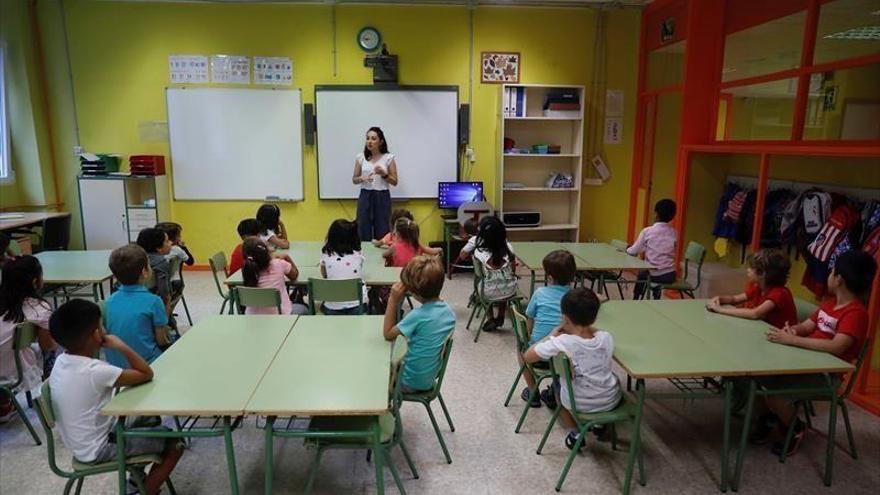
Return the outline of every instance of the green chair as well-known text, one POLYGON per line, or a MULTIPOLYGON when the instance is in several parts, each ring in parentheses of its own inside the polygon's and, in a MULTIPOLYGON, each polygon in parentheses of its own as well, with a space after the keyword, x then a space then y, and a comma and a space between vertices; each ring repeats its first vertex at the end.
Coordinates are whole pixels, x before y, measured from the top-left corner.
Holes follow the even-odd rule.
POLYGON ((796 309, 797 321, 802 322, 804 321, 814 314, 818 307, 817 305, 806 300, 799 298, 794 298, 794 301, 796 309))
MULTIPOLYGON (((652 291, 659 291, 662 299, 662 290, 668 290, 677 291, 682 298, 688 296, 693 299, 702 282, 702 268, 706 255, 706 248, 699 243, 691 241, 688 245, 685 253, 683 269, 683 277, 681 281, 668 284, 651 284, 652 291), (693 284, 688 281, 689 267, 690 262, 697 264, 696 282, 693 284)), ((644 292, 647 296, 648 291, 644 292)))
MULTIPOLYGON (((59 467, 56 460, 54 438, 54 429, 56 421, 56 413, 52 404, 49 382, 45 381, 42 386, 41 397, 36 399, 38 416, 43 427, 46 438, 49 464, 51 470, 60 477, 68 479, 64 489, 64 495, 68 495, 76 483, 75 495, 79 495, 85 478, 89 476, 117 472, 119 466, 116 460, 98 464, 90 464, 82 463, 73 458, 71 464, 72 471, 65 471, 59 467)), ((141 471, 151 464, 160 463, 163 458, 159 455, 142 455, 126 458, 126 468, 141 494, 146 493, 141 476, 141 471)), ((165 482, 171 495, 177 495, 170 478, 165 482)))
POLYGON ((454 432, 455 428, 451 419, 449 412, 441 394, 441 388, 447 367, 453 344, 453 339, 451 334, 445 342, 441 351, 441 364, 433 388, 429 391, 414 393, 402 393, 402 400, 405 402, 417 402, 422 404, 427 411, 434 430, 448 464, 451 464, 452 460, 433 412, 430 403, 437 398, 451 431, 454 432))
POLYGON ((170 306, 173 312, 178 303, 182 303, 184 308, 185 313, 190 326, 193 324, 186 300, 183 292, 185 285, 183 275, 183 265, 180 258, 175 256, 169 259, 170 267, 170 272, 172 275, 172 279, 174 274, 178 274, 181 284, 181 289, 180 293, 173 296, 170 302, 170 306))
POLYGON ((228 302, 230 305, 230 314, 232 311, 232 295, 230 290, 225 290, 221 281, 217 273, 221 273, 225 282, 226 277, 227 263, 225 255, 223 252, 217 252, 208 259, 216 287, 223 301, 220 309, 219 314, 224 314, 226 305, 228 302))
MULTIPOLYGON (((808 425, 812 428, 810 417, 813 401, 829 401, 829 423, 826 444, 826 453, 824 479, 825 486, 831 486, 832 482, 833 458, 838 408, 842 411, 849 449, 848 453, 853 459, 857 459, 857 453, 846 401, 852 389, 867 354, 868 347, 867 342, 861 348, 856 361, 854 370, 849 374, 846 385, 841 394, 839 385, 826 373, 827 387, 819 387, 808 385, 801 386, 793 385, 786 389, 773 389, 759 388, 754 380, 751 383, 743 425, 750 425, 755 395, 769 396, 771 395, 784 396, 795 399, 795 416, 802 408, 808 425)), ((747 436, 749 428, 745 426, 743 432, 743 436, 737 457, 736 468, 732 485, 734 489, 738 488, 742 470, 747 436)), ((782 451, 779 457, 780 464, 785 462, 785 454, 793 437, 795 421, 792 421, 787 430, 782 451)))
MULTIPOLYGON (((610 282, 617 286, 621 299, 624 299, 623 285, 639 283, 634 280, 627 280, 623 275, 623 271, 605 271, 590 271, 586 272, 586 279, 591 281, 591 291, 598 282, 599 291, 604 294, 607 298, 611 298, 607 290, 607 283, 610 282)), ((625 241, 614 239, 608 243, 618 251, 625 252, 628 246, 625 241)))
POLYGON ((482 331, 482 328, 491 310, 492 305, 500 303, 513 303, 523 299, 518 290, 512 295, 506 298, 496 300, 487 298, 484 291, 485 285, 485 272, 481 262, 475 258, 473 259, 474 275, 474 288, 468 305, 472 308, 466 329, 470 330, 470 325, 475 317, 482 315, 480 322, 475 333, 474 342, 477 342, 482 331))
POLYGON ((240 314, 244 314, 244 309, 250 307, 261 308, 272 307, 276 308, 279 315, 282 314, 281 296, 278 290, 273 288, 259 288, 238 286, 233 289, 233 299, 239 308, 240 314))
MULTIPOLYGON (((41 445, 41 441, 29 420, 23 408, 17 399, 16 394, 24 379, 24 369, 21 358, 21 351, 37 341, 37 330, 36 326, 29 322, 22 322, 15 326, 13 332, 13 354, 16 372, 16 378, 14 382, 8 383, 0 383, 0 395, 8 395, 12 402, 13 406, 32 437, 37 445, 41 445)), ((30 392, 26 391, 29 404, 30 402, 30 392)))
POLYGON ((321 306, 318 302, 339 302, 358 301, 357 314, 363 314, 363 281, 359 278, 333 280, 320 278, 309 278, 308 283, 309 305, 310 314, 314 315, 321 314, 321 306))
MULTIPOLYGON (((530 403, 538 396, 541 383, 548 379, 552 378, 552 371, 548 368, 543 368, 537 367, 533 364, 523 362, 510 389, 503 406, 507 407, 523 374, 528 371, 532 373, 536 381, 536 387, 529 394, 529 401, 525 403, 518 422, 515 429, 515 433, 519 433, 527 415, 531 407, 530 403)), ((511 307, 512 323, 516 340, 516 348, 517 352, 521 357, 528 350, 531 336, 529 334, 527 326, 527 320, 519 308, 511 307)))
MULTIPOLYGON (((571 363, 567 355, 561 353, 552 358, 552 369, 554 376, 564 381, 565 385, 561 392, 567 391, 569 402, 572 406, 570 412, 577 424, 579 432, 576 443, 571 450, 555 487, 556 492, 560 491, 573 461, 583 444, 584 445, 592 427, 600 425, 610 425, 612 449, 617 450, 617 436, 616 425, 620 423, 630 423, 635 425, 637 414, 637 404, 627 401, 624 396, 616 408, 608 412, 586 413, 578 411, 571 385, 573 372, 571 363)), ((640 435, 636 435, 630 441, 626 472, 622 492, 626 495, 629 491, 634 462, 638 458, 638 483, 644 487, 646 483, 640 435)), ((538 447, 537 452, 540 455, 548 437, 563 407, 560 402, 555 411, 538 447)))
POLYGON ((353 449, 360 450, 373 448, 372 435, 377 426, 379 430, 381 447, 375 455, 381 455, 384 463, 388 467, 401 494, 406 494, 391 456, 391 450, 399 444, 414 478, 418 479, 419 475, 406 448, 403 439, 403 430, 399 411, 402 399, 399 380, 403 361, 409 346, 403 337, 398 337, 394 344, 391 355, 391 369, 389 385, 389 410, 380 416, 327 416, 313 418, 309 426, 309 432, 312 436, 306 437, 305 445, 318 449, 311 465, 305 493, 311 493, 315 477, 323 452, 328 449, 353 449))

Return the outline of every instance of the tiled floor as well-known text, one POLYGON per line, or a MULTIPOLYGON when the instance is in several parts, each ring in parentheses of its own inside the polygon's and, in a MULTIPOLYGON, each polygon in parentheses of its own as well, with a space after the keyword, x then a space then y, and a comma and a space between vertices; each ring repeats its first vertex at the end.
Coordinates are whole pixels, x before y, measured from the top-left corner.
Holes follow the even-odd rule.
MULTIPOLYGON (((476 345, 472 340, 472 333, 464 328, 467 318, 465 305, 472 283, 465 273, 446 283, 443 297, 453 305, 460 322, 443 392, 456 425, 454 434, 440 420, 454 463, 446 465, 424 409, 416 404, 405 404, 402 411, 406 438, 422 478, 411 477, 399 452, 394 455, 407 491, 416 494, 472 494, 551 493, 568 451, 562 444, 564 433, 560 428, 553 433, 541 457, 534 452, 550 414, 545 407, 531 411, 520 435, 513 432, 523 402, 517 397, 507 409, 501 404, 516 371, 513 336, 508 329, 483 334, 476 345)), ((634 484, 633 493, 709 494, 718 492, 721 402, 648 401, 643 436, 648 485, 644 488, 634 484)), ((740 493, 788 494, 876 493, 880 482, 880 420, 854 406, 850 409, 860 457, 854 461, 841 448, 835 451, 834 484, 830 489, 822 485, 827 410, 820 405, 815 423, 818 430, 809 432, 797 455, 781 465, 764 446, 750 449, 740 493)), ((0 494, 34 494, 61 493, 64 483, 48 468, 46 448, 35 446, 18 419, 0 426, 0 494)), ((181 495, 229 493, 222 439, 195 440, 172 476, 181 495)), ((626 453, 612 451, 608 443, 594 443, 575 461, 562 492, 570 493, 618 493, 624 470, 626 453)), ((362 452, 332 451, 323 458, 314 493, 375 493, 374 471, 362 452)), ((263 485, 263 436, 250 417, 234 437, 242 493, 261 493, 263 485)), ((275 493, 301 493, 313 452, 305 449, 300 441, 276 441, 275 493)), ((187 297, 194 321, 219 309, 219 298, 209 272, 190 272, 187 277, 187 297)), ((115 493, 115 477, 108 475, 88 479, 83 493, 115 493)), ((70 455, 62 446, 57 455, 62 466, 68 466, 70 455)), ((842 420, 838 426, 838 445, 845 445, 842 420)), ((395 491, 390 474, 386 475, 386 487, 391 494, 395 491)), ((648 387, 667 387, 666 383, 658 381, 648 387)), ((39 428, 35 412, 28 411, 35 425, 39 428)), ((740 421, 734 420, 734 435, 739 431, 740 421)))

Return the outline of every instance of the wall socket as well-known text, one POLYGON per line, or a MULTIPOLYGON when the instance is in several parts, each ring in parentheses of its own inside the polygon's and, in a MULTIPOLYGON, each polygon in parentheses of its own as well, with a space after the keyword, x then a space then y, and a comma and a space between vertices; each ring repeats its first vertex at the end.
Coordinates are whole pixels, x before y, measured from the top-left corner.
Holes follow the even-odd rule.
POLYGON ((83 147, 79 145, 75 145, 73 148, 73 152, 75 157, 79 157, 84 151, 84 149, 83 147))

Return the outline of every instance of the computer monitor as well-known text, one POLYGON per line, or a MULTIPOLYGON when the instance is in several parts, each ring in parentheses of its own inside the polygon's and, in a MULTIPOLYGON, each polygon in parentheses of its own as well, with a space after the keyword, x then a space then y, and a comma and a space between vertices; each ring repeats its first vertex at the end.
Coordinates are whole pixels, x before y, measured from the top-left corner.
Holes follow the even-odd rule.
POLYGON ((462 203, 483 200, 483 182, 438 182, 438 207, 442 209, 457 209, 462 203))

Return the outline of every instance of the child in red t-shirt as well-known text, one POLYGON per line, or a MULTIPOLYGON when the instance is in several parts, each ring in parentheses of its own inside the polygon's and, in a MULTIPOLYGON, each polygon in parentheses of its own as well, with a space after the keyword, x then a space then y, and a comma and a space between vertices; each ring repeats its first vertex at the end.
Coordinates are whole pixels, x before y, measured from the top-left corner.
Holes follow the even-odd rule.
POLYGON ((744 293, 728 296, 716 296, 707 305, 707 309, 720 314, 755 320, 761 319, 779 329, 797 322, 796 308, 790 290, 785 286, 789 275, 791 265, 789 259, 780 250, 764 249, 749 257, 747 272, 748 281, 744 293))
POLYGON ((255 237, 259 236, 261 229, 260 223, 254 218, 241 220, 237 227, 237 231, 242 241, 242 242, 235 247, 231 254, 229 264, 227 268, 227 277, 241 269, 244 264, 244 257, 242 251, 244 241, 251 237, 255 237))
MULTIPOLYGON (((877 267, 876 261, 868 253, 852 250, 841 254, 827 280, 828 292, 830 296, 810 318, 798 324, 780 329, 771 329, 767 334, 767 339, 771 342, 829 353, 849 362, 854 361, 865 344, 868 332, 868 314, 865 305, 877 267)), ((782 396, 766 396, 766 404, 770 412, 777 417, 784 430, 791 421, 795 421, 795 434, 786 455, 793 455, 805 432, 805 425, 795 414, 795 410, 789 398, 782 396)), ((809 375, 792 375, 762 379, 761 384, 768 388, 790 388, 796 384, 827 383, 823 374, 809 375)), ((761 417, 753 435, 753 441, 766 439, 773 430, 772 417, 766 414, 761 417)), ((775 455, 781 453, 783 442, 777 442, 773 449, 775 455)))

